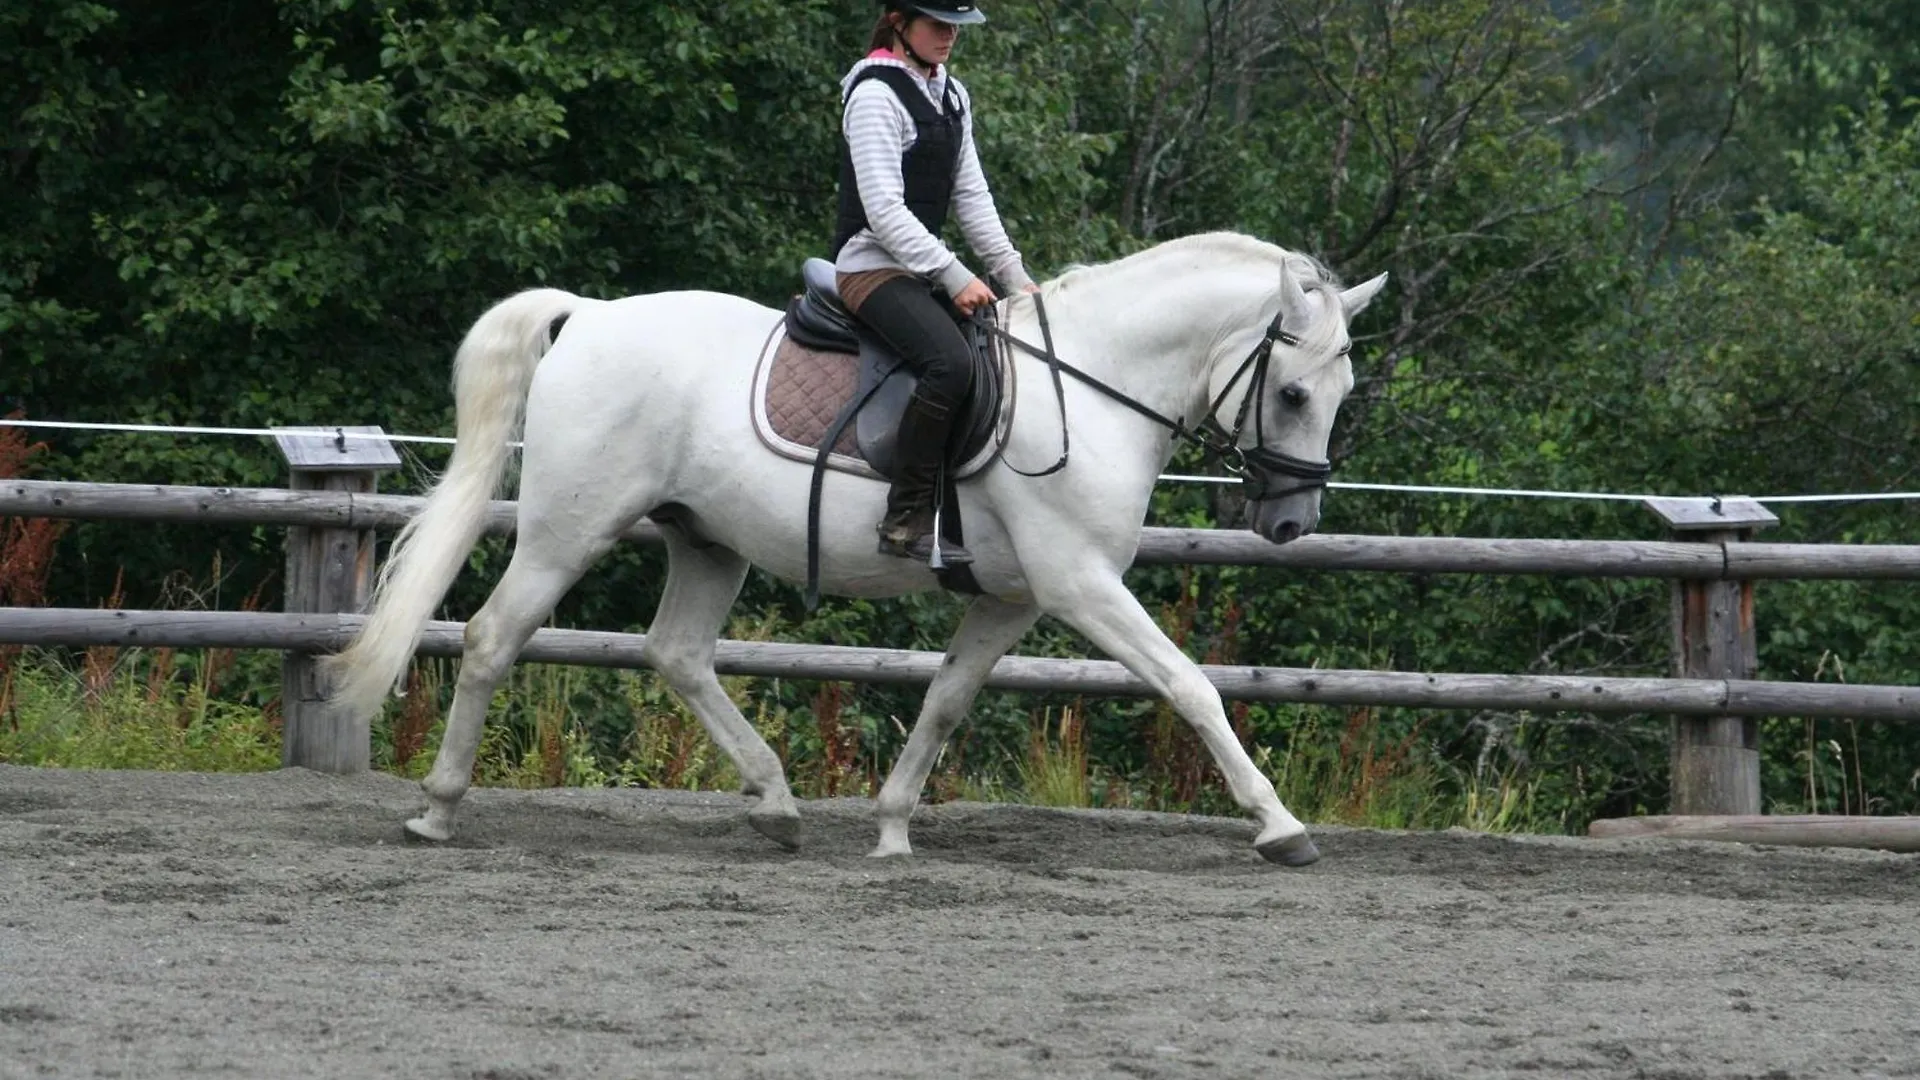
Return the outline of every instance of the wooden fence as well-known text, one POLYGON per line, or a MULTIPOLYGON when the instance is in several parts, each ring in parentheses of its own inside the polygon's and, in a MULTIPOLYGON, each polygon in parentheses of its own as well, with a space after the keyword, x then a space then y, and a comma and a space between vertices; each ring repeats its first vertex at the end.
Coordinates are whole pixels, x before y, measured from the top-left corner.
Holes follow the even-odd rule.
MULTIPOLYGON (((1920 580, 1920 546, 1759 544, 1747 539, 1758 518, 1727 515, 1717 506, 1700 527, 1669 514, 1680 540, 1639 542, 1314 535, 1280 546, 1240 530, 1147 529, 1135 563, 1272 566, 1325 570, 1662 578, 1674 581, 1675 678, 1615 678, 1207 667, 1208 678, 1230 699, 1328 704, 1611 713, 1666 713, 1674 715, 1674 808, 1679 814, 1750 814, 1759 812, 1757 716, 1780 715, 1920 720, 1920 688, 1753 680, 1752 582, 1761 579, 1920 580)), ((346 772, 367 767, 366 721, 331 714, 324 679, 310 658, 342 647, 356 627, 372 574, 373 529, 397 527, 419 511, 423 498, 375 493, 372 476, 395 463, 374 443, 349 462, 344 440, 327 453, 311 435, 282 438, 296 475, 293 490, 250 489, 0 480, 0 516, 284 526, 289 528, 286 613, 92 611, 67 609, 0 609, 0 644, 270 648, 286 651, 286 763, 346 772)), ((721 642, 716 665, 725 674, 924 685, 939 667, 938 653, 772 643, 721 642)), ((987 685, 1002 689, 1143 697, 1149 691, 1116 663, 1009 656, 996 667, 987 685)), ((640 668, 644 635, 542 629, 521 656, 527 661, 640 668)), ((424 655, 459 655, 462 625, 434 622, 420 646, 424 655)), ((488 532, 512 532, 514 504, 496 501, 489 510, 488 532)), ((626 534, 638 542, 659 542, 657 528, 644 522, 626 534)))

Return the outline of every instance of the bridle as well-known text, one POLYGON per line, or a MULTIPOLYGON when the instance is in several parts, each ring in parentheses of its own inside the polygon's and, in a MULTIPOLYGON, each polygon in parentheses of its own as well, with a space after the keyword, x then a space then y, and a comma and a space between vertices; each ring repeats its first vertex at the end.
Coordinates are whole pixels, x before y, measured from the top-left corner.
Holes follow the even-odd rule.
POLYGON ((1032 293, 1044 345, 1037 347, 1016 337, 991 320, 971 315, 972 321, 1003 341, 1047 362, 1052 377, 1062 428, 1062 452, 1055 464, 1034 473, 1007 464, 1019 475, 1041 478, 1065 467, 1070 456, 1062 378, 1063 372, 1169 430, 1181 439, 1220 459, 1223 465, 1242 480, 1244 496, 1250 501, 1264 501, 1325 487, 1332 474, 1331 461, 1313 462, 1265 447, 1263 400, 1274 344, 1298 346, 1302 340, 1282 327, 1283 312, 1276 314, 1257 343, 1210 403, 1202 420, 1192 427, 1164 415, 1093 376, 1061 360, 1055 352, 1042 296, 1032 293), (1230 429, 1220 422, 1217 412, 1244 377, 1249 382, 1230 429), (1253 445, 1243 448, 1240 444, 1251 412, 1253 445))

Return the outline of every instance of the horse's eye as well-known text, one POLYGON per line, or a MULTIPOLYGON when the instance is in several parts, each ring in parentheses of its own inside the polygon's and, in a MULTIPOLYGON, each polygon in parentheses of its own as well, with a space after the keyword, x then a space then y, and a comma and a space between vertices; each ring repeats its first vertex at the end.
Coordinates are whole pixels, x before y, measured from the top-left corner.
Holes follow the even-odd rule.
POLYGON ((1283 388, 1280 393, 1282 402, 1292 408, 1298 408, 1305 404, 1308 396, 1304 388, 1297 385, 1290 385, 1283 388))

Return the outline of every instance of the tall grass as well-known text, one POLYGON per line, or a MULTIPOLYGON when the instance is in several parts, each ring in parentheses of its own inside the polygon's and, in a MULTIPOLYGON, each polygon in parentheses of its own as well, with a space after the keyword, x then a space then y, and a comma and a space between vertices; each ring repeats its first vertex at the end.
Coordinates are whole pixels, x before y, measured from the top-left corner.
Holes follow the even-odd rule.
MULTIPOLYGON (((1410 733, 1392 734, 1372 709, 1354 709, 1343 714, 1311 706, 1296 708, 1290 735, 1279 750, 1261 744, 1251 753, 1256 765, 1270 777, 1283 803, 1304 821, 1386 828, 1422 829, 1464 827, 1480 831, 1557 831, 1557 825, 1534 814, 1533 787, 1515 770, 1463 778, 1438 765, 1423 741, 1418 722, 1410 733)), ((1018 763, 1015 789, 976 779, 969 786, 970 794, 1056 807, 1136 808, 1176 812, 1236 812, 1215 766, 1184 754, 1169 762, 1153 761, 1132 778, 1106 769, 1090 756, 1082 706, 1077 703, 1057 710, 1044 710, 1034 718, 1025 755, 1018 763), (1181 785, 1168 785, 1169 775, 1183 779, 1181 785)))
MULTIPOLYGON (((46 766, 211 771, 253 771, 279 767, 281 734, 278 701, 279 655, 217 648, 194 650, 92 646, 76 654, 51 650, 17 650, 8 660, 6 710, 0 723, 0 761, 46 766)), ((122 583, 118 581, 104 606, 120 606, 122 583)), ((242 611, 258 608, 258 590, 241 601, 242 611)), ((162 592, 182 593, 176 585, 162 592)))
POLYGON ((167 674, 165 659, 122 654, 104 676, 65 665, 55 656, 29 654, 33 661, 15 669, 13 710, 0 728, 0 761, 53 767, 241 772, 272 769, 280 766, 280 730, 262 709, 216 698, 205 678, 208 664, 184 679, 167 674))
POLYGON ((1028 803, 1054 807, 1086 807, 1092 805, 1093 790, 1082 706, 1077 702, 1058 709, 1057 721, 1049 723, 1050 710, 1044 711, 1031 729, 1027 755, 1018 768, 1021 791, 1028 803))
MULTIPOLYGON (((1786 814, 1884 814, 1896 802, 1883 789, 1876 791, 1869 787, 1869 760, 1862 747, 1861 723, 1855 719, 1773 718, 1760 720, 1762 744, 1792 746, 1790 769, 1779 769, 1779 792, 1769 800, 1768 812, 1786 814)), ((1810 681, 1848 682, 1845 662, 1830 651, 1821 652, 1810 681)), ((1908 791, 1920 790, 1920 767, 1909 761, 1899 768, 1912 770, 1905 780, 1908 791)))
MULTIPOLYGON (((52 519, 22 518, 0 518, 0 606, 39 606, 45 602, 45 589, 56 543, 69 523, 52 519)), ((48 450, 44 442, 29 442, 23 428, 0 427, 0 478, 25 476, 33 459, 48 450)), ((16 689, 17 665, 23 650, 19 645, 0 645, 0 715, 17 726, 16 689)), ((10 417, 18 420, 23 414, 16 410, 10 417)))
POLYGON ((1298 718, 1284 747, 1275 751, 1263 746, 1255 751, 1255 762, 1268 773, 1283 801, 1303 820, 1385 828, 1415 829, 1464 827, 1482 831, 1558 831, 1532 814, 1532 788, 1516 769, 1463 776, 1441 765, 1424 740, 1424 719, 1416 718, 1408 730, 1396 732, 1384 725, 1380 710, 1356 707, 1341 714, 1326 708, 1296 707, 1298 718))

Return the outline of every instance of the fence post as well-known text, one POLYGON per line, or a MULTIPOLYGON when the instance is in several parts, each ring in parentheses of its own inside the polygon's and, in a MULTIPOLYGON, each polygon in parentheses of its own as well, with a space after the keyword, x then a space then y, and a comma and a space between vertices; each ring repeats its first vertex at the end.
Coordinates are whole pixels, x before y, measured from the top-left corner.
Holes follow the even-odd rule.
MULTIPOLYGON (((1678 717, 1672 718, 1670 813, 1677 815, 1753 815, 1761 813, 1758 723, 1754 717, 1678 717)), ((1753 581, 1682 579, 1672 583, 1673 656, 1676 677, 1751 680, 1757 668, 1753 581)), ((1675 540, 1725 545, 1747 541, 1755 529, 1777 524, 1777 517, 1749 497, 1721 497, 1710 500, 1648 498, 1646 505, 1665 520, 1675 540)))
MULTIPOLYGON (((312 654, 288 652, 283 663, 283 767, 299 766, 335 774, 361 773, 370 767, 370 719, 346 715, 329 705, 330 682, 312 654)), ((370 595, 374 569, 375 535, 371 528, 293 526, 286 531, 286 581, 284 609, 287 613, 359 612, 370 595)), ((398 467, 400 458, 380 427, 337 427, 333 428, 275 428, 275 438, 291 469, 291 489, 370 493, 376 490, 379 472, 398 467)))

